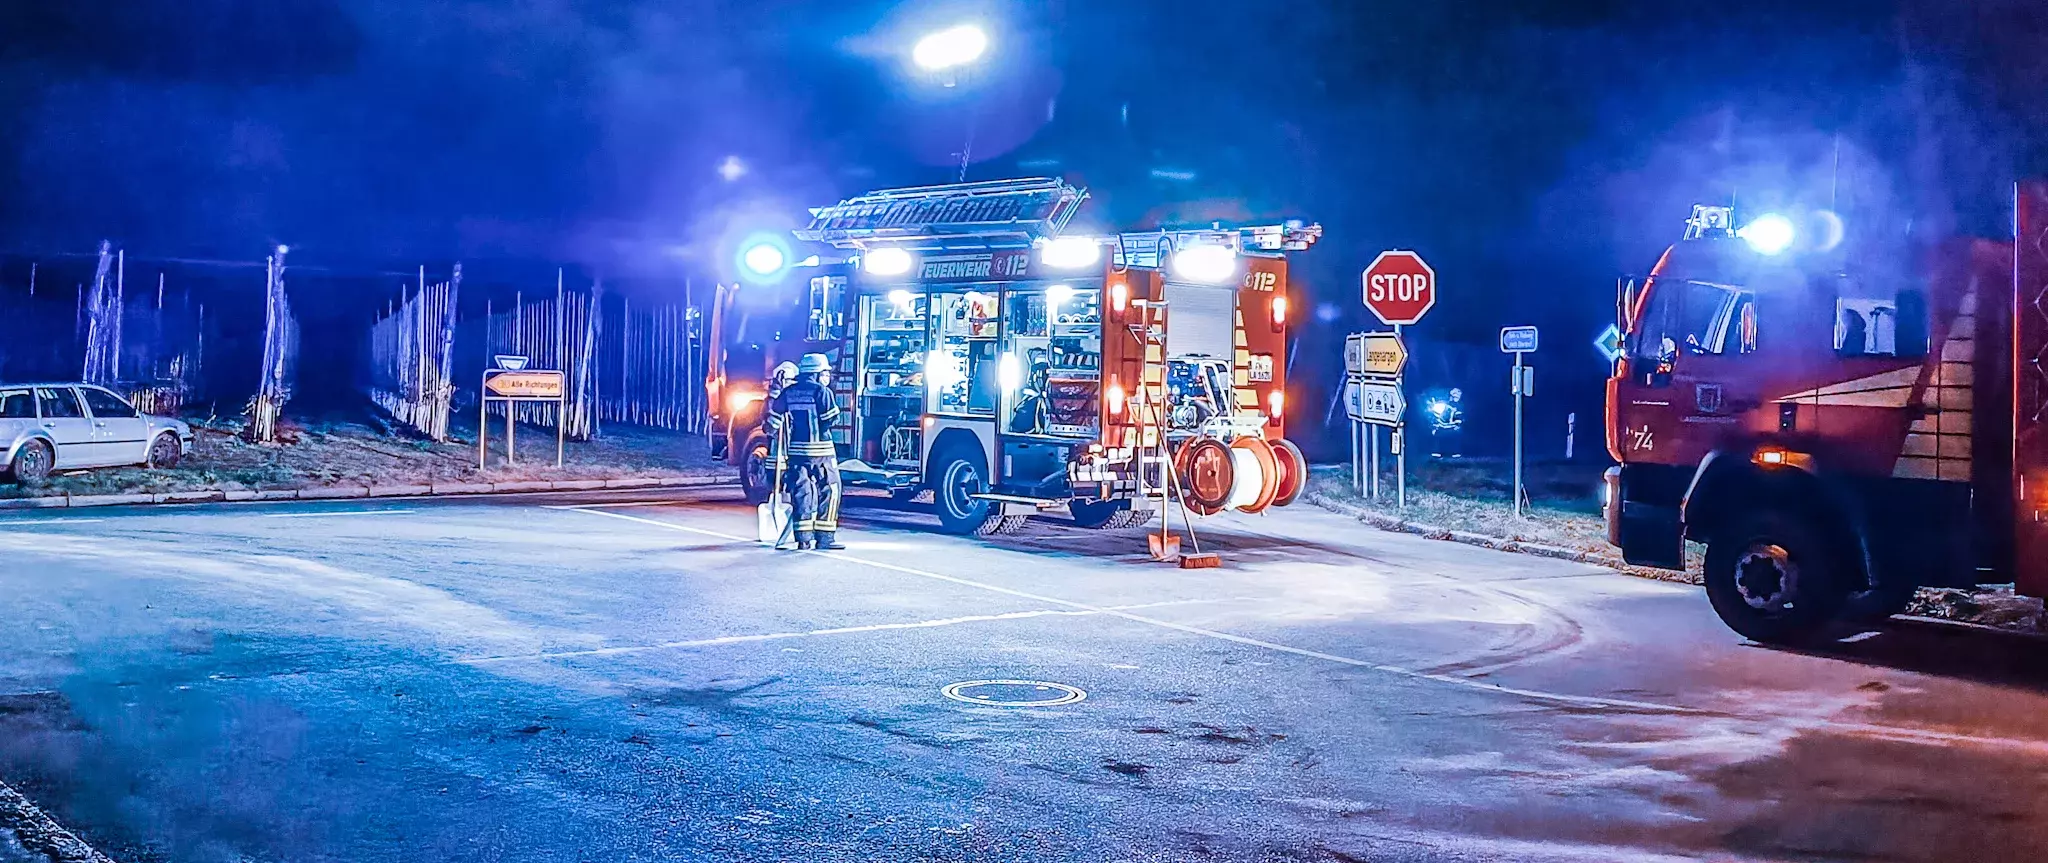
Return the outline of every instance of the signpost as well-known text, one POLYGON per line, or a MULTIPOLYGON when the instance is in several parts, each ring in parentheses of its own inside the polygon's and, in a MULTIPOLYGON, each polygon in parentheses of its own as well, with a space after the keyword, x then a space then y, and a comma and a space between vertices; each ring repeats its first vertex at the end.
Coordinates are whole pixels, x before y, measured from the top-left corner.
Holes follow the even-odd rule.
POLYGON ((1537 327, 1532 326, 1504 327, 1500 334, 1500 348, 1505 353, 1511 353, 1514 358, 1511 376, 1511 391, 1514 398, 1514 448, 1513 485, 1514 513, 1517 518, 1524 516, 1523 456, 1523 399, 1533 391, 1533 368, 1524 365, 1524 354, 1536 351, 1539 343, 1537 327))
POLYGON ((501 368, 486 370, 483 375, 479 430, 479 471, 487 465, 488 408, 492 402, 503 402, 506 406, 506 464, 516 464, 516 440, 515 433, 518 402, 554 402, 557 407, 557 468, 563 467, 565 452, 564 424, 566 404, 565 376, 561 370, 525 370, 526 357, 500 356, 496 359, 501 368))
POLYGON ((1347 337, 1345 349, 1346 372, 1345 391, 1347 415, 1353 423, 1352 432, 1354 477, 1358 478, 1360 494, 1379 497, 1379 427, 1392 428, 1390 446, 1397 460, 1397 501, 1405 507, 1405 448, 1401 444, 1406 405, 1401 376, 1409 356, 1399 333, 1355 333, 1347 337), (1361 465, 1361 449, 1369 468, 1361 465), (1360 447, 1361 434, 1365 445, 1360 447))

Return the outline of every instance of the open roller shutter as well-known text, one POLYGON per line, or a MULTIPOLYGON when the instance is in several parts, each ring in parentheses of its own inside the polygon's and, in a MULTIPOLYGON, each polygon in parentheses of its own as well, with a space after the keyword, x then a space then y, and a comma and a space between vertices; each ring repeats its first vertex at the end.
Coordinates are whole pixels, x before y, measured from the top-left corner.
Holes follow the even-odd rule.
POLYGON ((1169 356, 1200 354, 1228 361, 1233 360, 1235 347, 1235 291, 1232 285, 1203 285, 1169 282, 1165 285, 1164 296, 1168 303, 1168 329, 1166 347, 1169 356))

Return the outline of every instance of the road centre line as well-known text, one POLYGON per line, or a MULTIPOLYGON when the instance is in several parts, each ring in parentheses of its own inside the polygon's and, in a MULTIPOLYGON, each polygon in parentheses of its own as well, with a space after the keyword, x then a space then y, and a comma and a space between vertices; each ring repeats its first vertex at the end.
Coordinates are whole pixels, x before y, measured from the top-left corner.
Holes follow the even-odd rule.
POLYGON ((312 518, 369 516, 409 514, 417 511, 410 509, 387 509, 385 510, 301 513, 263 514, 259 517, 276 519, 293 518, 312 518))
MULTIPOLYGON (((730 645, 822 636, 944 627, 969 623, 1020 620, 1045 617, 1090 616, 1097 611, 1040 609, 992 614, 970 615, 921 621, 872 624, 786 632, 728 636, 667 642, 649 645, 629 645, 604 648, 456 659, 457 664, 482 665, 512 662, 623 655, 664 650, 730 645)), ((1181 600, 1116 606, 1115 610, 1125 610, 1238 601, 1245 597, 1181 600)))
MULTIPOLYGON (((1227 642, 1305 657, 1412 679, 1434 682, 1492 693, 1579 707, 1685 714, 1704 714, 1710 711, 1659 703, 1566 694, 1516 688, 1444 674, 1436 674, 1257 639, 1140 615, 1118 609, 1047 596, 842 553, 814 551, 786 552, 849 562, 900 573, 1069 608, 1227 642)), ((739 542, 756 542, 753 538, 591 508, 571 507, 573 511, 739 542)))

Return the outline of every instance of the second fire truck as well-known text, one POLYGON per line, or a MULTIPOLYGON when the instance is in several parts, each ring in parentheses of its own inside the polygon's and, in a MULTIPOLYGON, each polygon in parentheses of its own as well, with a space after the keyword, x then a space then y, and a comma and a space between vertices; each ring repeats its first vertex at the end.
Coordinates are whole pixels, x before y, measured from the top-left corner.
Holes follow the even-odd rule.
POLYGON ((1686 540, 1705 544, 1705 586, 1716 612, 1737 632, 1760 641, 1794 641, 1827 632, 1837 619, 1876 619, 1901 611, 1918 587, 2014 583, 2021 595, 2048 596, 2048 183, 2018 184, 2011 239, 1959 239, 1917 248, 1862 247, 1857 261, 1799 242, 1790 218, 1763 216, 1737 232, 1728 207, 1697 207, 1684 241, 1669 248, 1642 286, 1625 285, 1618 306, 1624 347, 1607 389, 1607 443, 1619 466, 1607 472, 1609 536, 1631 563, 1682 570, 1686 540))
POLYGON ((781 282, 722 288, 713 315, 713 453, 738 467, 751 499, 766 497, 768 441, 760 426, 763 380, 775 364, 807 352, 824 352, 834 362, 833 386, 849 419, 838 431, 841 474, 850 486, 883 489, 904 500, 929 492, 942 525, 950 532, 987 535, 1015 530, 1031 515, 1063 505, 1083 527, 1117 527, 1141 524, 1169 504, 1207 515, 1228 509, 1251 512, 1292 502, 1306 483, 1306 463, 1286 437, 1287 252, 1305 250, 1320 237, 1321 227, 1296 223, 1096 235, 1068 230, 1087 193, 1057 179, 1028 179, 882 190, 818 209, 797 238, 835 249, 835 259, 793 269, 781 282))

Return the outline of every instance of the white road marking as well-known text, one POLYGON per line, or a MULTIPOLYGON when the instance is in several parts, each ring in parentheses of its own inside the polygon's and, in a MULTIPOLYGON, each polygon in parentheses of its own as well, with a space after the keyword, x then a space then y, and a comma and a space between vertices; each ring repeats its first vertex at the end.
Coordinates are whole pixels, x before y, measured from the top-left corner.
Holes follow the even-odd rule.
POLYGON ((0 528, 17 525, 62 524, 76 524, 100 522, 107 520, 102 518, 46 518, 42 519, 16 519, 0 520, 0 528))
POLYGON ((542 509, 565 510, 575 510, 600 507, 613 508, 641 507, 693 503, 697 501, 677 500, 654 500, 592 503, 588 504, 564 505, 541 505, 542 509))
POLYGON ((384 509, 386 510, 300 513, 264 514, 259 517, 268 518, 309 518, 371 516, 402 514, 409 514, 417 511, 410 509, 384 509))
MULTIPOLYGON (((464 658, 455 660, 458 664, 479 665, 512 662, 623 655, 665 650, 738 644, 823 636, 941 627, 980 622, 1006 621, 1059 616, 1088 616, 1099 612, 1070 610, 1030 610, 994 614, 972 615, 912 622, 884 623, 788 632, 727 636, 651 644, 512 655, 464 658)), ((1122 610, 1226 602, 1233 599, 1205 600, 1200 599, 1157 602, 1113 607, 1122 610)))
MULTIPOLYGON (((1516 688, 1444 674, 1435 674, 1247 637, 1135 614, 1118 609, 1058 598, 841 553, 813 551, 797 551, 793 553, 838 560, 991 592, 1075 609, 1208 638, 1400 676, 1493 693, 1573 706, 1684 714, 1703 714, 1709 711, 1659 703, 1566 694, 1516 688)), ((754 542, 754 539, 695 527, 588 508, 572 507, 572 511, 741 542, 754 542)))

